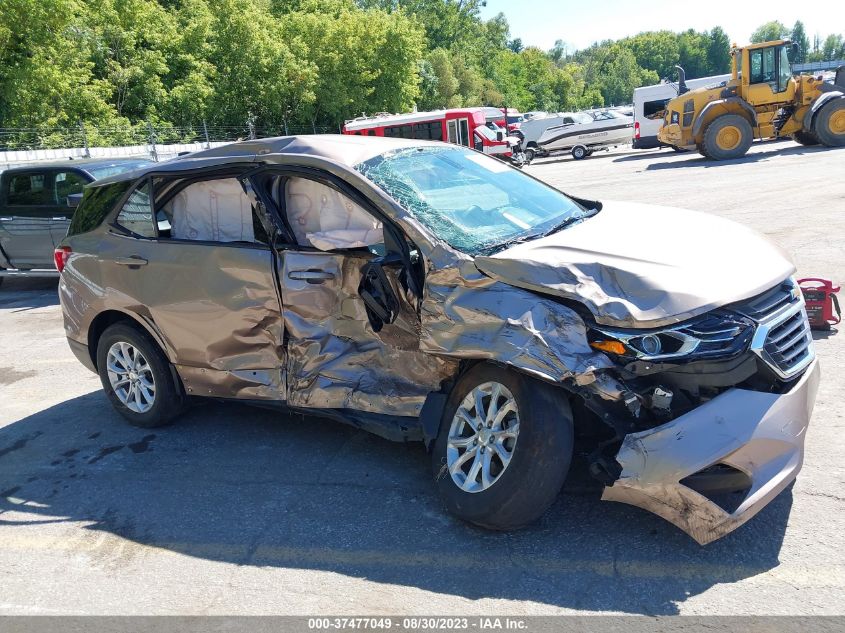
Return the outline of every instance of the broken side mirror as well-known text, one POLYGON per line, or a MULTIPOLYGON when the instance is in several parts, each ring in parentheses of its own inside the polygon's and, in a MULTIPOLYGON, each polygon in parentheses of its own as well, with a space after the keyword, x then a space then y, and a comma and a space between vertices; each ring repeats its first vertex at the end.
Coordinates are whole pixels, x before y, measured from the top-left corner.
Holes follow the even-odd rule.
POLYGON ((362 269, 362 277, 358 290, 360 296, 364 303, 369 320, 374 331, 378 332, 387 324, 393 323, 397 318, 399 311, 399 301, 390 283, 384 270, 384 265, 392 263, 389 256, 368 262, 362 269))

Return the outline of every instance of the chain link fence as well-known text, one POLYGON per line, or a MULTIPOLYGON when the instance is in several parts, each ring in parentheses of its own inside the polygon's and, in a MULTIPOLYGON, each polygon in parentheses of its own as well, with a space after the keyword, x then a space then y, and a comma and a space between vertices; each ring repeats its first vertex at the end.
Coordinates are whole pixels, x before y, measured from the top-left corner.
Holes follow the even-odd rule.
POLYGON ((209 125, 204 121, 196 125, 180 127, 155 125, 147 122, 129 126, 113 127, 107 126, 97 127, 81 123, 71 127, 0 128, 0 168, 38 160, 98 157, 145 156, 155 160, 165 160, 181 153, 199 150, 241 140, 279 136, 327 133, 340 133, 340 128, 312 125, 257 126, 254 121, 248 121, 241 125, 209 125))

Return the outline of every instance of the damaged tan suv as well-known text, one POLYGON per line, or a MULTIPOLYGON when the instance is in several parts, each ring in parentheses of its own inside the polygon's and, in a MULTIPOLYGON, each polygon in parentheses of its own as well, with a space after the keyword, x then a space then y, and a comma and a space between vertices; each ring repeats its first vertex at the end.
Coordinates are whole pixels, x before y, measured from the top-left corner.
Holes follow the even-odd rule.
POLYGON ((326 415, 394 440, 422 440, 431 452, 434 479, 447 507, 461 518, 489 528, 512 529, 533 521, 553 502, 567 475, 575 445, 585 454, 591 474, 604 484, 603 498, 640 506, 671 521, 701 543, 711 542, 749 519, 793 481, 802 465, 804 439, 820 376, 801 296, 791 278, 795 268, 782 252, 748 229, 710 215, 647 206, 575 199, 505 164, 463 147, 422 141, 352 136, 308 136, 236 143, 90 184, 55 257, 62 269, 60 291, 68 342, 81 362, 99 374, 110 401, 133 424, 149 427, 168 423, 194 398, 237 399, 326 415))

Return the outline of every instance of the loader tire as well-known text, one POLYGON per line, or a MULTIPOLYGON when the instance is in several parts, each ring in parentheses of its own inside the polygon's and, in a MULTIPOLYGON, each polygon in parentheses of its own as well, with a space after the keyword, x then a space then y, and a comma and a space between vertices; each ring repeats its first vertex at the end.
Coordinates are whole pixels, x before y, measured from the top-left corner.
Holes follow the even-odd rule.
POLYGON ((819 144, 819 140, 811 131, 807 130, 802 130, 792 134, 791 138, 796 142, 804 146, 813 146, 819 144))
POLYGON ((751 125, 744 117, 734 114, 719 116, 709 124, 705 132, 702 145, 706 156, 715 160, 725 160, 738 158, 746 154, 753 141, 753 131, 751 125))
POLYGON ((814 127, 814 131, 815 135, 822 144, 829 147, 838 147, 845 146, 845 98, 837 98, 823 106, 816 116, 814 127))

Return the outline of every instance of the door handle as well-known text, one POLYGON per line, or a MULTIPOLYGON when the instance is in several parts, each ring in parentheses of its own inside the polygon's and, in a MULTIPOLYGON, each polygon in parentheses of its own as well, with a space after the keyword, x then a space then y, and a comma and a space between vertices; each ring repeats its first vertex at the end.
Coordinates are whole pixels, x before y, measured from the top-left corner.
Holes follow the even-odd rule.
POLYGON ((69 221, 70 219, 66 217, 62 216, 58 216, 60 217, 52 217, 51 220, 54 221, 69 221))
POLYGON ((5 222, 13 221, 14 218, 12 217, 0 217, 0 221, 5 222))
POLYGON ((148 260, 143 258, 139 256, 131 256, 127 257, 120 257, 115 259, 114 262, 119 265, 123 265, 133 267, 143 266, 148 264, 148 260))
POLYGON ((316 269, 310 269, 306 270, 290 271, 287 276, 293 280, 300 280, 305 281, 311 284, 319 284, 325 281, 334 279, 335 275, 333 273, 316 269))

